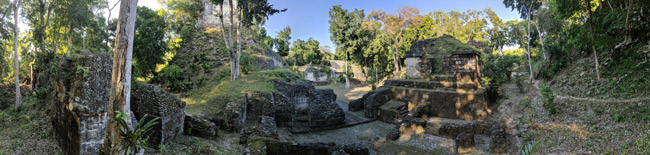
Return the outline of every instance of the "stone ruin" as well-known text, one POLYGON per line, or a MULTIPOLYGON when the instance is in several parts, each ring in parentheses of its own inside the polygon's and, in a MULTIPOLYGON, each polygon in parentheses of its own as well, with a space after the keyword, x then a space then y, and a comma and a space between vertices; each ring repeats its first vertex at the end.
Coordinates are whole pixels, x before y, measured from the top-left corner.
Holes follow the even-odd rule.
POLYGON ((386 80, 383 86, 365 95, 361 98, 350 102, 348 107, 352 111, 358 111, 363 110, 365 116, 371 118, 396 125, 395 130, 387 135, 387 139, 395 140, 407 132, 414 130, 410 128, 423 128, 426 134, 454 140, 456 153, 471 153, 484 154, 507 153, 507 140, 503 123, 489 119, 494 107, 489 103, 485 88, 481 87, 480 80, 482 76, 478 52, 471 50, 463 50, 445 51, 450 55, 434 56, 426 56, 434 49, 428 49, 435 39, 415 41, 410 51, 406 53, 406 61, 407 79, 386 80))
POLYGON ((327 126, 343 124, 345 120, 345 115, 342 109, 336 102, 336 94, 330 89, 316 89, 308 82, 296 82, 296 83, 280 81, 271 81, 278 91, 276 92, 250 92, 243 94, 239 101, 228 103, 224 120, 215 120, 212 122, 221 122, 220 125, 226 129, 232 131, 238 131, 249 127, 253 127, 257 126, 260 119, 266 116, 273 117, 278 127, 286 127, 293 131, 306 130, 327 126))
MULTIPOLYGON (((85 54, 81 56, 64 58, 58 67, 58 75, 49 78, 54 80, 55 89, 49 99, 52 116, 52 122, 55 132, 55 138, 65 154, 98 154, 104 141, 105 131, 107 123, 107 111, 109 102, 111 74, 113 59, 108 53, 100 54, 85 54)), ((141 119, 144 114, 161 118, 159 124, 153 127, 149 140, 149 144, 165 144, 178 135, 185 118, 185 103, 177 99, 167 92, 155 86, 146 84, 133 91, 131 106, 137 120, 141 119)))

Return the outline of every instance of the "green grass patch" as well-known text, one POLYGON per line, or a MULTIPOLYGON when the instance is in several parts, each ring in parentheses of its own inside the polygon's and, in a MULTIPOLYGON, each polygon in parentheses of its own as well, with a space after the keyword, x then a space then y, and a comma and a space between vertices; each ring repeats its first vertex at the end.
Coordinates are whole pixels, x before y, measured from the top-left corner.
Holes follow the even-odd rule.
POLYGON ((187 103, 186 109, 189 114, 204 114, 209 117, 212 117, 220 115, 229 102, 238 100, 243 93, 255 91, 256 92, 273 92, 277 91, 270 81, 275 80, 291 82, 291 80, 300 79, 301 76, 287 68, 278 68, 278 69, 255 72, 247 75, 243 75, 239 79, 232 81, 226 78, 219 81, 211 81, 207 82, 202 86, 187 92, 181 96, 187 96, 180 99, 187 103))

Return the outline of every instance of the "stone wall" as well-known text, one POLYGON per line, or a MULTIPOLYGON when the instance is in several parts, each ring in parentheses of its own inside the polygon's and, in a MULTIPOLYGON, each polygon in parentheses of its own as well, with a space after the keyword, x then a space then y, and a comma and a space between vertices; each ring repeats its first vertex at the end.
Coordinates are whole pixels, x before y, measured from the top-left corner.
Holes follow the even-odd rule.
POLYGON ((148 140, 152 146, 156 147, 160 144, 166 144, 171 140, 177 137, 182 133, 181 130, 184 123, 185 113, 185 102, 181 101, 177 98, 165 90, 157 86, 150 84, 144 84, 138 87, 135 91, 132 92, 131 104, 131 108, 134 113, 137 120, 143 119, 144 115, 148 115, 146 121, 152 120, 156 117, 160 118, 157 125, 154 125, 149 133, 151 134, 148 140))
POLYGON ((479 83, 481 75, 481 70, 478 52, 474 51, 454 51, 451 56, 444 58, 443 63, 443 71, 447 74, 455 74, 459 80, 468 80, 474 81, 479 83))
MULTIPOLYGON (((264 51, 266 52, 251 54, 251 56, 255 58, 255 61, 253 61, 253 65, 263 70, 271 70, 276 68, 285 67, 287 66, 284 63, 282 58, 278 56, 272 51, 264 51)), ((252 43, 248 45, 254 45, 254 43, 252 43)))
POLYGON ((108 54, 103 54, 85 55, 73 58, 66 58, 62 61, 55 85, 56 103, 52 107, 53 117, 52 123, 54 127, 57 141, 65 154, 97 154, 100 148, 103 143, 106 125, 106 109, 108 108, 112 63, 112 57, 108 54), (88 68, 85 72, 83 68, 88 68))
POLYGON ((331 79, 335 79, 338 78, 339 73, 338 75, 334 70, 329 70, 329 72, 323 72, 318 69, 315 67, 310 65, 306 67, 303 73, 303 77, 307 80, 318 84, 324 84, 328 83, 331 79))
POLYGON ((410 79, 426 78, 428 76, 432 73, 434 62, 433 64, 434 59, 430 58, 414 57, 409 57, 405 59, 406 77, 410 79))

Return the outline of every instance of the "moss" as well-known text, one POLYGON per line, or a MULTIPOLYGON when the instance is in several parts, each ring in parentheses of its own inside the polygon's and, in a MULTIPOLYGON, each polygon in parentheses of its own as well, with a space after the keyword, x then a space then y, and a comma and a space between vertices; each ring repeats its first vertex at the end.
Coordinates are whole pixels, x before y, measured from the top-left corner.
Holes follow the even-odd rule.
POLYGON ((429 42, 425 45, 424 49, 427 49, 423 55, 424 58, 430 58, 434 59, 433 62, 434 69, 432 73, 442 73, 442 64, 444 57, 450 56, 453 51, 464 50, 477 50, 465 44, 460 41, 452 36, 448 35, 443 35, 443 36, 436 38, 429 42))

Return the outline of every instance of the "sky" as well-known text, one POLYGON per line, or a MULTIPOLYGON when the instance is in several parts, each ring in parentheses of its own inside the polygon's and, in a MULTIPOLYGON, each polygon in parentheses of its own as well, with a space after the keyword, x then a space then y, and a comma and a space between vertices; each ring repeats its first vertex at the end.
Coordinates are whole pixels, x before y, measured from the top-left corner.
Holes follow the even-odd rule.
POLYGON ((418 8, 421 14, 425 14, 434 11, 442 11, 447 12, 452 10, 456 11, 463 12, 469 9, 476 10, 483 10, 490 7, 504 22, 508 20, 514 20, 519 18, 518 12, 505 7, 502 0, 269 0, 269 2, 279 9, 287 8, 288 10, 270 17, 265 26, 268 35, 275 37, 276 33, 287 26, 290 26, 292 31, 291 38, 292 42, 298 39, 305 40, 311 37, 319 41, 321 46, 326 46, 335 47, 330 39, 329 26, 329 10, 334 5, 341 5, 343 9, 347 9, 352 12, 355 8, 364 10, 366 16, 373 10, 383 10, 393 14, 400 6, 410 6, 418 8))
MULTIPOLYGON (((519 15, 517 11, 513 11, 502 4, 503 0, 268 0, 275 8, 282 9, 287 8, 288 10, 270 17, 265 26, 268 35, 275 37, 276 33, 287 26, 290 26, 292 30, 291 39, 292 42, 298 39, 306 40, 312 37, 320 42, 320 46, 325 46, 336 47, 330 39, 329 26, 329 9, 334 5, 341 5, 343 9, 347 9, 351 11, 355 9, 363 9, 366 15, 372 10, 383 10, 393 14, 400 6, 412 6, 418 8, 421 14, 425 14, 434 11, 442 11, 447 12, 453 10, 463 12, 469 9, 476 10, 482 10, 486 8, 490 8, 501 18, 505 21, 518 19, 519 15)), ((156 0, 139 0, 138 6, 145 6, 156 10, 164 7, 156 0)), ((119 13, 119 3, 111 12, 111 18, 117 18, 119 13)), ((27 25, 21 22, 21 32, 26 30, 27 25)), ((108 0, 111 7, 119 0, 108 0)), ((109 15, 105 10, 105 18, 109 15)))

